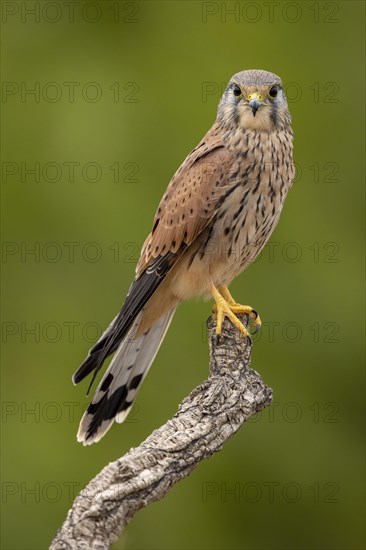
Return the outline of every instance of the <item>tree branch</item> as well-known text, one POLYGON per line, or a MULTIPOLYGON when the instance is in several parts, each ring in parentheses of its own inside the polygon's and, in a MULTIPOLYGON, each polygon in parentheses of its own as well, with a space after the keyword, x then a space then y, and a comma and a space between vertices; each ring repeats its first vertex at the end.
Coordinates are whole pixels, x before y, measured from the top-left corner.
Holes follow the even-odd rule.
MULTIPOLYGON (((191 473, 200 461, 220 450, 225 442, 253 415, 272 403, 272 390, 264 384, 259 374, 250 368, 251 345, 229 321, 225 321, 221 336, 215 335, 215 324, 210 317, 208 321, 210 352, 210 377, 197 387, 183 401, 174 417, 150 435, 145 441, 116 461, 106 466, 86 487, 76 498, 63 525, 56 535, 50 547, 51 550, 68 549, 108 549, 118 538, 125 527, 139 509, 164 497, 174 484, 191 473)), ((242 317, 243 323, 247 325, 247 317, 242 317)))

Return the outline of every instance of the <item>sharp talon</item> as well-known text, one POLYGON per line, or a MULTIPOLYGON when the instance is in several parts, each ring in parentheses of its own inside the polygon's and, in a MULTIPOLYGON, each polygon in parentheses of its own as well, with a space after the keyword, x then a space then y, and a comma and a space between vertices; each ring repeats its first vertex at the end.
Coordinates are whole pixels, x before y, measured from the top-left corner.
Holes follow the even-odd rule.
POLYGON ((254 324, 254 331, 251 332, 252 335, 257 334, 261 328, 261 320, 258 314, 257 314, 253 324, 254 324))
POLYGON ((258 314, 256 310, 252 309, 251 314, 252 316, 253 314, 253 318, 255 321, 258 317, 258 314))
POLYGON ((256 325, 254 329, 255 330, 250 331, 250 334, 253 336, 258 333, 260 329, 260 325, 256 325))

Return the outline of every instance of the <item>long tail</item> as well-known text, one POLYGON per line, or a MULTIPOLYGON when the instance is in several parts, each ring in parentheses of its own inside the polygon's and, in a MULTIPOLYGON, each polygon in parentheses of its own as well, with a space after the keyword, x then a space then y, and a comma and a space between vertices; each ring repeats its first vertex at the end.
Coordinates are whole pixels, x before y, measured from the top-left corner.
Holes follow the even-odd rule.
MULTIPOLYGON (((77 440, 85 445, 89 445, 100 440, 115 421, 119 423, 123 422, 130 411, 134 398, 156 355, 172 319, 175 309, 173 308, 156 321, 150 328, 135 338, 143 318, 144 310, 139 313, 117 350, 95 393, 92 401, 88 407, 81 420, 77 436, 77 440)), ((111 331, 115 330, 116 318, 96 345, 97 351, 102 349, 111 331)))
POLYGON ((73 376, 74 385, 78 383, 90 373, 94 370, 94 374, 89 389, 93 382, 105 359, 110 355, 116 351, 130 329, 138 315, 158 288, 163 280, 170 267, 169 260, 173 255, 170 253, 163 257, 159 257, 140 277, 134 279, 121 310, 95 345, 90 351, 86 359, 73 376))

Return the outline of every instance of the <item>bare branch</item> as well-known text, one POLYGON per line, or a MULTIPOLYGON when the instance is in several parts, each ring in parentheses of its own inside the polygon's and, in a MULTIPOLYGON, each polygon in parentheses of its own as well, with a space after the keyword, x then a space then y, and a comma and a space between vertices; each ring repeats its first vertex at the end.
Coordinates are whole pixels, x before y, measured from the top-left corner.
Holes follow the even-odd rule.
MULTIPOLYGON (((125 527, 139 509, 164 497, 174 484, 192 472, 199 462, 221 449, 223 445, 252 415, 272 403, 272 390, 264 384, 259 374, 250 368, 251 345, 229 321, 225 321, 221 336, 215 335, 215 324, 210 318, 208 322, 210 351, 210 377, 197 387, 183 401, 174 417, 154 432, 141 444, 116 461, 106 466, 76 498, 63 525, 56 535, 51 545, 51 550, 66 549, 108 549, 118 538, 125 527)), ((247 319, 243 316, 242 321, 247 325, 247 319)))

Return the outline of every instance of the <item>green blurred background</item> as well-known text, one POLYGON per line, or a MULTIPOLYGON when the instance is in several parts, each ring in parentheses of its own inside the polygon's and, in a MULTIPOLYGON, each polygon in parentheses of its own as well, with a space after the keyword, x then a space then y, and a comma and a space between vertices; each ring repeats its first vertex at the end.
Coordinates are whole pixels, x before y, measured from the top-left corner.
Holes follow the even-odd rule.
POLYGON ((261 257, 231 285, 234 297, 259 309, 265 325, 253 348, 253 366, 274 390, 274 405, 244 427, 221 451, 178 485, 163 500, 138 513, 114 548, 135 550, 278 549, 364 549, 363 368, 363 260, 364 178, 363 168, 364 2, 98 2, 2 2, 2 100, 3 118, 2 173, 3 224, 2 369, 2 549, 45 549, 63 520, 75 494, 106 464, 135 446, 173 414, 182 398, 207 375, 208 355, 205 324, 210 305, 198 301, 181 305, 154 365, 138 397, 136 408, 126 425, 114 427, 99 444, 85 449, 75 439, 79 418, 87 405, 87 382, 73 388, 71 376, 102 329, 118 311, 132 279, 139 250, 150 228, 157 204, 174 171, 214 121, 221 90, 232 74, 246 68, 263 68, 280 74, 286 84, 295 135, 295 158, 299 171, 279 224, 261 257))

